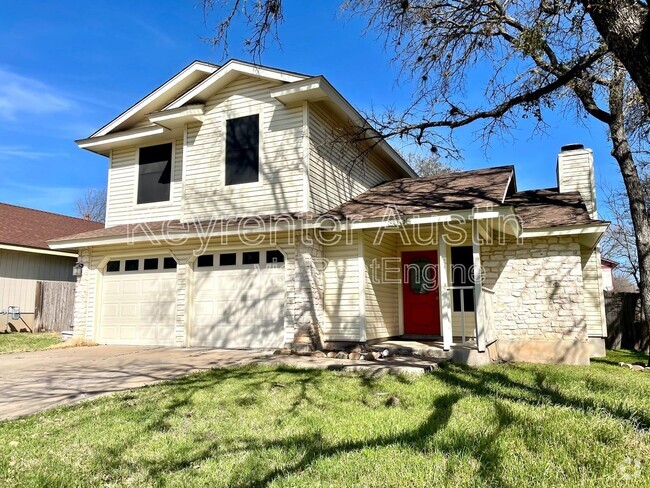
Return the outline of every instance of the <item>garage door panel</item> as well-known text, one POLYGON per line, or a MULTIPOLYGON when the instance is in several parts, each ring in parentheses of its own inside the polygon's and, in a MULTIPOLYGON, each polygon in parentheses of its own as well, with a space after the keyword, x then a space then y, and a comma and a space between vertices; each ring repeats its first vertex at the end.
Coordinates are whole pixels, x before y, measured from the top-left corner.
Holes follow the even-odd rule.
POLYGON ((195 270, 191 341, 191 345, 229 348, 272 348, 281 347, 284 343, 285 290, 284 267, 275 267, 271 269, 252 268, 195 270))
POLYGON ((176 316, 176 272, 164 271, 166 272, 133 272, 117 274, 105 274, 103 283, 101 321, 99 327, 99 339, 101 343, 128 345, 173 345, 176 316))

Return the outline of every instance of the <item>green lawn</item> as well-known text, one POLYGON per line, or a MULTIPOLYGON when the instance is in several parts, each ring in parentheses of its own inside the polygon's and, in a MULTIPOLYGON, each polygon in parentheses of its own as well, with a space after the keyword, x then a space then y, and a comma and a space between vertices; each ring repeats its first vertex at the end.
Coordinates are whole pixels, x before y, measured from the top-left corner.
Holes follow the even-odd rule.
POLYGON ((57 333, 12 333, 6 334, 2 333, 0 336, 0 354, 7 353, 31 351, 45 349, 60 342, 60 335, 57 333))
POLYGON ((217 370, 0 424, 0 486, 65 486, 78 485, 137 486, 439 486, 650 486, 650 373, 632 371, 616 366, 616 362, 643 360, 643 356, 617 352, 587 367, 519 365, 496 365, 478 369, 448 366, 420 378, 386 377, 375 380, 347 374, 311 370, 253 367, 217 370))

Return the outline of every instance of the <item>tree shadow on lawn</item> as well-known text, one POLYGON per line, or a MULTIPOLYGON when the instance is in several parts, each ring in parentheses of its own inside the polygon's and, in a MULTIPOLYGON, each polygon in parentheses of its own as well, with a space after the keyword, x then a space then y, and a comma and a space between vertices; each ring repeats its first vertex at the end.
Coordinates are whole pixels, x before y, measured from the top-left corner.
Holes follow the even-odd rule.
MULTIPOLYGON (((198 438, 190 444, 194 447, 174 452, 172 457, 138 460, 128 468, 135 471, 146 470, 148 481, 164 483, 166 476, 227 454, 241 453, 243 461, 247 452, 277 449, 299 453, 297 460, 270 470, 262 468, 249 473, 232 473, 244 477, 247 486, 260 486, 301 473, 318 461, 365 449, 395 446, 406 447, 416 452, 426 452, 433 449, 445 455, 471 456, 478 462, 477 475, 489 484, 505 482, 501 478, 503 456, 498 441, 500 435, 514 423, 523 424, 527 420, 518 418, 506 401, 533 407, 542 404, 565 407, 586 413, 603 410, 619 420, 632 422, 645 429, 650 425, 648 417, 621 405, 608 406, 589 398, 575 397, 562 392, 543 371, 511 365, 508 371, 528 375, 529 382, 515 380, 508 374, 489 368, 476 368, 449 366, 438 369, 430 379, 441 383, 449 389, 433 399, 428 416, 420 425, 409 431, 367 439, 341 442, 329 445, 321 430, 286 436, 282 439, 266 441, 249 437, 236 437, 236 448, 219 441, 198 438), (469 396, 491 400, 494 416, 490 421, 489 432, 431 439, 448 426, 455 404, 469 396)), ((323 396, 321 390, 324 381, 336 381, 331 372, 284 368, 256 368, 220 369, 174 382, 174 390, 170 401, 146 408, 146 432, 159 432, 171 429, 170 419, 184 414, 179 410, 192 406, 194 396, 200 391, 236 381, 246 401, 242 408, 255 408, 259 391, 286 387, 294 397, 283 416, 301 416, 299 407, 323 396)), ((124 453, 141 439, 133 438, 107 449, 99 449, 95 458, 103 470, 118 472, 125 462, 124 453)), ((358 379, 362 397, 380 387, 381 381, 362 375, 358 379)), ((412 383, 408 378, 401 378, 401 382, 412 383)))

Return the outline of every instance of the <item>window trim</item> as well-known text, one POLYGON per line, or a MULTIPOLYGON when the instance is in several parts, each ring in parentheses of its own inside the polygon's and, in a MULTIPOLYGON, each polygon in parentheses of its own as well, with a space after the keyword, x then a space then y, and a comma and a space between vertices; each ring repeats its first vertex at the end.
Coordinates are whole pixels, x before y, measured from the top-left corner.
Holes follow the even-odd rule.
POLYGON ((245 109, 233 110, 228 104, 224 109, 225 114, 221 122, 221 141, 220 170, 219 185, 222 190, 229 191, 236 191, 239 189, 258 188, 264 186, 264 155, 263 107, 257 107, 250 109, 245 109), (227 121, 243 117, 256 116, 258 116, 259 131, 258 152, 258 180, 254 182, 226 185, 226 157, 227 139, 226 135, 227 127, 227 121))
MULTIPOLYGON (((153 143, 148 142, 135 146, 135 164, 134 168, 135 172, 135 185, 133 191, 133 202, 134 208, 141 209, 165 207, 170 207, 177 203, 175 199, 175 194, 176 182, 174 177, 176 170, 176 139, 171 140, 166 140, 153 143), (140 150, 143 148, 167 144, 172 144, 171 153, 170 195, 169 199, 157 202, 142 203, 138 203, 138 192, 140 180, 140 173, 139 169, 140 161, 140 150)), ((113 159, 111 159, 111 169, 112 167, 113 159)))

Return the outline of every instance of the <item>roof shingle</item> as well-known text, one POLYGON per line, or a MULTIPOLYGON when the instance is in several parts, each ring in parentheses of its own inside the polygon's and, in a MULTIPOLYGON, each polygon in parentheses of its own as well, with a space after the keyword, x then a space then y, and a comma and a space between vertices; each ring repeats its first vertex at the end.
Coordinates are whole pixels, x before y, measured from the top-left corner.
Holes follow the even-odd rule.
POLYGON ((19 246, 43 249, 50 249, 46 241, 91 230, 103 229, 104 224, 54 213, 21 207, 0 202, 0 244, 19 246))

